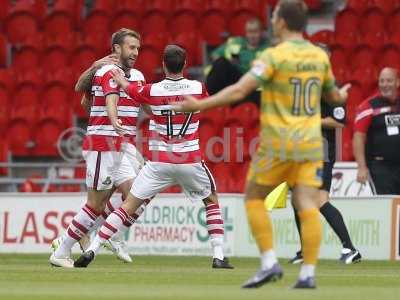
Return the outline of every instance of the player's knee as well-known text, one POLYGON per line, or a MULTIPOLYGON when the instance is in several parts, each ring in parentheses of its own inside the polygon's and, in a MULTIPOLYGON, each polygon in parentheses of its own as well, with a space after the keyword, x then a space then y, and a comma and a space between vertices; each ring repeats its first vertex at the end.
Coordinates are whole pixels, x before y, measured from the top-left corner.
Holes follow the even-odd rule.
POLYGON ((124 199, 126 199, 129 193, 132 186, 133 180, 131 179, 124 182, 118 186, 118 190, 122 193, 124 199))
POLYGON ((328 201, 329 203, 329 194, 328 192, 324 190, 320 190, 319 195, 319 205, 320 203, 319 207, 321 207, 327 203, 328 201))
POLYGON ((129 192, 125 200, 121 206, 129 215, 133 215, 139 207, 143 204, 144 200, 142 199, 140 199, 134 196, 130 193, 129 192))
POLYGON ((218 202, 218 198, 217 194, 213 193, 211 194, 207 198, 203 199, 203 203, 207 206, 207 205, 215 203, 216 204, 220 203, 218 202))

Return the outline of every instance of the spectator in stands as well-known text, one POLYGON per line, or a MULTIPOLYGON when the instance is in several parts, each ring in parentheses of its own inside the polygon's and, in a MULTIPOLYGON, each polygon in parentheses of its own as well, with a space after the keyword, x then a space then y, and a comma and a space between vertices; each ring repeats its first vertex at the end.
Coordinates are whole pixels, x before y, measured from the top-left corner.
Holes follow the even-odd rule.
POLYGON ((358 166, 357 180, 362 183, 366 182, 370 176, 375 186, 377 194, 395 194, 400 195, 400 157, 399 153, 400 145, 400 99, 398 91, 400 84, 399 72, 395 69, 389 68, 384 68, 379 75, 379 93, 371 97, 363 102, 358 106, 355 121, 353 143, 353 150, 358 166))
MULTIPOLYGON (((207 89, 210 94, 214 94, 226 87, 238 81, 240 77, 250 69, 251 63, 257 56, 260 53, 269 46, 267 40, 263 38, 262 25, 259 19, 255 18, 246 22, 245 29, 246 33, 245 37, 238 36, 229 38, 226 43, 220 46, 212 52, 211 56, 213 61, 212 68, 206 79, 206 83, 207 89)), ((260 98, 260 92, 254 92, 246 98, 252 100, 259 104, 260 98)))

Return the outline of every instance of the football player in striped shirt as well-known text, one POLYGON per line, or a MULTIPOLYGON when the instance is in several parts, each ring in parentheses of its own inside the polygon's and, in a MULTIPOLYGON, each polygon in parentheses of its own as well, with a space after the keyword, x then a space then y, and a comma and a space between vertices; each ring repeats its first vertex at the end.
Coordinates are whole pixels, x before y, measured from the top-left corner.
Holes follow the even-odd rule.
MULTIPOLYGON (((51 265, 63 267, 73 267, 73 261, 71 257, 71 250, 74 244, 80 241, 86 235, 103 223, 108 213, 121 205, 122 201, 119 197, 110 200, 111 195, 118 188, 125 198, 131 187, 132 183, 142 164, 142 157, 135 147, 136 125, 139 109, 139 105, 125 94, 112 78, 112 70, 117 69, 124 73, 128 80, 139 85, 144 83, 144 78, 142 73, 132 67, 137 58, 140 45, 140 36, 137 32, 127 29, 121 29, 112 35, 112 47, 114 55, 118 58, 118 63, 103 65, 83 74, 82 78, 90 83, 93 100, 90 106, 90 115, 86 134, 83 144, 83 156, 86 162, 87 169, 86 176, 86 183, 88 190, 88 196, 86 204, 82 207, 74 217, 63 236, 54 240, 52 244, 53 252, 49 260, 51 265), (125 133, 123 138, 114 130, 114 126, 107 115, 118 116, 118 126, 125 133)), ((115 249, 119 258, 127 262, 131 261, 129 254, 121 252, 122 248, 115 249)), ((146 200, 136 213, 138 217, 150 200, 146 200)), ((125 228, 135 220, 131 219, 125 222, 125 228)))
MULTIPOLYGON (((201 201, 205 204, 207 227, 213 251, 212 267, 222 269, 233 269, 223 252, 224 232, 224 224, 217 198, 215 182, 212 175, 202 159, 198 130, 200 121, 200 113, 196 112, 186 114, 172 112, 170 103, 182 98, 186 95, 191 95, 199 99, 206 97, 207 93, 204 84, 197 81, 184 78, 183 73, 186 62, 186 51, 177 45, 168 45, 164 50, 163 65, 166 78, 160 82, 139 87, 134 83, 129 84, 118 71, 114 72, 114 78, 128 94, 142 104, 150 106, 152 113, 149 127, 151 135, 148 142, 150 154, 149 160, 140 171, 133 184, 128 196, 120 208, 110 214, 89 248, 75 263, 74 267, 86 267, 94 258, 102 244, 123 228, 123 224, 132 218, 136 218, 135 211, 140 208, 145 199, 150 199, 168 187, 178 184, 182 189, 185 195, 194 202, 201 201)), ((111 121, 116 124, 116 119, 111 121)))

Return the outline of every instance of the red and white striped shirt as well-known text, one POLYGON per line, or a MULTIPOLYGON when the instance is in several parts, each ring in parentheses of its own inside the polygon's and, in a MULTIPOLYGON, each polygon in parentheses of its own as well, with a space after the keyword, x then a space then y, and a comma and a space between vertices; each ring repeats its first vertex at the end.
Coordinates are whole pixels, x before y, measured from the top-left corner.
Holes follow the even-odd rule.
MULTIPOLYGON (((92 91, 93 100, 90 113, 86 136, 83 142, 82 150, 105 151, 119 151, 122 139, 115 131, 107 114, 106 101, 106 96, 110 94, 119 94, 119 99, 117 105, 118 117, 122 122, 123 126, 127 132, 126 137, 131 143, 134 143, 136 132, 136 125, 140 104, 126 94, 124 90, 119 87, 112 77, 111 70, 121 68, 115 65, 105 65, 98 70, 93 78, 92 91)), ((142 86, 145 80, 143 74, 139 71, 135 69, 131 69, 129 75, 128 81, 133 82, 138 86, 142 86)))
POLYGON ((149 105, 153 114, 149 125, 150 135, 149 142, 150 160, 160 162, 180 164, 199 162, 202 157, 199 144, 199 112, 189 113, 176 113, 171 110, 171 102, 183 101, 183 95, 191 95, 200 99, 208 96, 207 92, 203 84, 198 81, 183 78, 175 80, 168 78, 160 82, 153 84, 147 84, 143 87, 139 87, 135 84, 130 84, 127 90, 128 95, 140 102, 149 105))

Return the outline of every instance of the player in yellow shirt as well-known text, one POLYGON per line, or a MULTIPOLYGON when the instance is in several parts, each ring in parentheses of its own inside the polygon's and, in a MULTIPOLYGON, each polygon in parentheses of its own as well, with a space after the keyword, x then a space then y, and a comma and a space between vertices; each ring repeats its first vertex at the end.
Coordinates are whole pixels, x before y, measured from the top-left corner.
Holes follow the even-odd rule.
POLYGON ((186 101, 175 104, 175 111, 193 111, 209 109, 237 102, 260 86, 262 89, 260 145, 252 161, 247 178, 245 197, 245 204, 250 228, 259 248, 261 256, 261 269, 242 286, 246 288, 252 288, 281 278, 283 273, 273 249, 273 232, 270 217, 264 208, 263 199, 280 183, 287 181, 293 191, 293 204, 300 214, 302 245, 304 259, 295 288, 315 288, 315 266, 317 262, 322 233, 319 213, 318 188, 321 184, 323 151, 322 146, 320 105, 321 97, 333 105, 343 105, 347 98, 348 84, 339 90, 336 86, 328 56, 323 50, 303 39, 302 33, 307 23, 307 7, 302 0, 280 0, 274 11, 272 21, 274 35, 280 40, 280 44, 263 52, 258 60, 254 61, 252 69, 235 84, 206 99, 199 101, 191 97, 186 97, 186 101))

